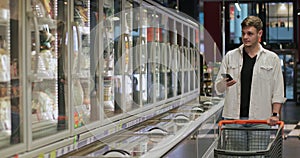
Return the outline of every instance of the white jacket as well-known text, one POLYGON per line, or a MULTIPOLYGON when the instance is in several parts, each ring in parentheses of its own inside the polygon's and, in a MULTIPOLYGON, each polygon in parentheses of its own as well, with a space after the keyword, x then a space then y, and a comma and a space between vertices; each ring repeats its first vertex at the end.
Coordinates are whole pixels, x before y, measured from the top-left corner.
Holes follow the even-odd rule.
MULTIPOLYGON (((286 99, 285 100, 284 93, 284 84, 280 60, 277 54, 271 51, 264 49, 260 44, 260 50, 257 55, 256 62, 253 69, 252 83, 251 88, 250 100, 249 115, 249 119, 264 120, 270 117, 272 113, 272 103, 284 103, 286 99)), ((225 93, 225 99, 223 113, 223 117, 228 118, 235 119, 239 119, 240 111, 240 104, 241 86, 240 77, 243 64, 243 44, 240 47, 230 51, 226 54, 222 61, 217 77, 215 81, 215 87, 217 94, 221 94, 225 93), (237 83, 230 87, 226 87, 225 82, 222 82, 223 78, 220 74, 229 73, 237 83)))

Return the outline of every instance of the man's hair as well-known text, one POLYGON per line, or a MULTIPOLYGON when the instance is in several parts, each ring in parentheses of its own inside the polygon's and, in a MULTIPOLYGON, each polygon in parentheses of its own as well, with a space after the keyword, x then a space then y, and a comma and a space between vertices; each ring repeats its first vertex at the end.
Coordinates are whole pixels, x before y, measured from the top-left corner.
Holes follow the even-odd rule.
POLYGON ((263 24, 260 18, 256 16, 249 16, 247 17, 243 20, 241 24, 242 28, 249 26, 252 26, 256 28, 258 32, 259 31, 262 30, 263 24))

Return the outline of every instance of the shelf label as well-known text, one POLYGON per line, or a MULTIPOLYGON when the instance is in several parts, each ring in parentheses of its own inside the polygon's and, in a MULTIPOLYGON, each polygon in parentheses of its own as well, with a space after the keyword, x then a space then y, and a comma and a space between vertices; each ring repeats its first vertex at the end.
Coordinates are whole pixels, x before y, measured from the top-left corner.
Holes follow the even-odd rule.
POLYGON ((56 151, 54 149, 50 154, 50 158, 56 158, 56 151))
POLYGON ((41 152, 38 156, 38 158, 44 158, 44 154, 42 153, 41 152))

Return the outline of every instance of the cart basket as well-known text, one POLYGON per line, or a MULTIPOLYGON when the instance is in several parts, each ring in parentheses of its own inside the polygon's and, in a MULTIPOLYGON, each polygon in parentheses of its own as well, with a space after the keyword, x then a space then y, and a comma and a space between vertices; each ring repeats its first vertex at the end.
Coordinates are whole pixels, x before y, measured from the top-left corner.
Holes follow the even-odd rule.
POLYGON ((214 158, 226 158, 245 157, 249 158, 253 157, 257 158, 261 157, 266 158, 278 158, 282 157, 282 150, 283 132, 284 122, 278 121, 276 126, 268 126, 266 120, 223 120, 218 123, 219 129, 219 134, 217 140, 217 144, 214 150, 214 158))

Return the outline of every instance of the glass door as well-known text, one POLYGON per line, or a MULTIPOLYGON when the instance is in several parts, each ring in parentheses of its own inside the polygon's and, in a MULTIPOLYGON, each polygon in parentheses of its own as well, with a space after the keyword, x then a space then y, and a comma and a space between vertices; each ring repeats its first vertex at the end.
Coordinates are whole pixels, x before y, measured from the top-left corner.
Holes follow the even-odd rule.
MULTIPOLYGON (((102 16, 103 22, 101 23, 103 27, 103 32, 102 30, 103 38, 103 51, 102 49, 103 53, 101 56, 104 62, 103 71, 102 69, 103 79, 104 91, 102 95, 103 97, 103 110, 105 114, 105 117, 111 117, 115 115, 115 110, 116 108, 115 103, 115 99, 117 99, 115 94, 115 90, 114 86, 116 86, 114 79, 115 61, 114 63, 115 53, 115 37, 114 33, 115 31, 115 27, 118 27, 120 24, 120 19, 119 14, 115 16, 114 1, 105 0, 103 6, 103 14, 102 16)), ((99 89, 103 88, 100 85, 99 89)), ((101 67, 103 65, 99 65, 101 69, 101 67)))
POLYGON ((170 49, 169 40, 168 35, 169 37, 169 32, 167 27, 169 18, 166 14, 162 12, 162 13, 159 14, 158 31, 159 39, 161 50, 160 54, 157 56, 160 58, 159 63, 160 67, 159 74, 159 85, 158 90, 159 96, 159 100, 163 100, 167 99, 167 90, 168 92, 167 83, 167 59, 168 52, 170 49))
POLYGON ((143 10, 139 3, 135 2, 133 2, 133 20, 132 33, 131 33, 133 37, 132 64, 132 93, 133 105, 133 109, 137 109, 141 107, 142 105, 143 84, 143 82, 145 82, 142 77, 143 76, 142 74, 144 70, 144 65, 143 60, 144 56, 144 52, 146 49, 145 36, 143 33, 143 28, 144 18, 143 10))
POLYGON ((174 59, 177 61, 176 68, 177 72, 174 73, 176 73, 176 77, 177 85, 176 84, 177 90, 177 94, 178 96, 182 94, 184 86, 183 88, 183 80, 183 54, 184 50, 183 43, 183 38, 182 40, 183 32, 182 23, 176 21, 176 37, 177 35, 176 41, 178 46, 176 51, 175 51, 177 59, 174 59))
POLYGON ((30 123, 29 128, 29 139, 36 140, 43 138, 43 142, 37 142, 32 146, 39 146, 60 139, 65 136, 62 132, 60 136, 54 136, 62 131, 66 131, 68 127, 66 103, 65 82, 65 59, 67 48, 66 44, 67 28, 66 30, 67 1, 47 0, 31 0, 27 2, 27 15, 26 36, 28 39, 26 44, 27 48, 26 51, 27 65, 26 74, 28 78, 27 94, 26 99, 29 98, 27 102, 29 108, 27 109, 28 119, 30 123))
POLYGON ((293 37, 294 33, 294 29, 293 24, 294 24, 293 13, 293 3, 291 2, 277 3, 271 2, 273 3, 266 3, 266 39, 267 43, 274 43, 272 44, 281 43, 293 43, 294 41, 293 37))
POLYGON ((123 35, 122 42, 121 50, 122 52, 122 58, 123 70, 124 74, 121 73, 123 78, 122 86, 124 91, 123 92, 122 100, 123 104, 123 111, 128 112, 133 110, 134 109, 133 98, 133 77, 132 79, 133 71, 133 33, 134 35, 133 26, 133 4, 130 0, 126 0, 123 5, 122 14, 122 37, 123 35))
POLYGON ((139 49, 137 53, 138 59, 140 62, 138 66, 139 67, 138 70, 140 73, 140 81, 139 88, 141 95, 141 104, 143 105, 147 104, 148 92, 147 83, 147 71, 148 73, 147 64, 147 54, 148 56, 147 49, 147 29, 148 25, 147 18, 148 15, 147 10, 142 4, 139 9, 140 17, 138 29, 139 31, 139 39, 137 44, 139 49))
POLYGON ((285 53, 281 52, 283 53, 278 54, 281 60, 282 69, 283 73, 284 81, 285 93, 285 97, 290 100, 294 100, 295 98, 294 94, 295 94, 294 90, 295 80, 294 73, 295 75, 295 60, 294 62, 295 57, 293 53, 294 52, 285 53))
POLYGON ((171 18, 169 18, 168 23, 168 28, 169 42, 167 46, 167 90, 167 98, 171 98, 175 96, 176 78, 176 70, 175 66, 177 62, 176 57, 176 49, 175 49, 177 45, 177 35, 175 29, 175 20, 171 18))
POLYGON ((162 18, 162 14, 153 8, 153 7, 144 5, 147 12, 147 65, 147 88, 148 92, 147 93, 148 97, 147 98, 148 102, 146 103, 150 104, 158 102, 164 99, 166 95, 165 94, 165 84, 164 86, 165 80, 165 76, 163 72, 162 73, 163 68, 164 68, 162 64, 164 61, 164 56, 162 52, 166 52, 166 46, 164 42, 163 44, 163 36, 162 32, 163 28, 162 18))
POLYGON ((263 24, 263 36, 261 41, 268 46, 272 47, 273 50, 276 45, 277 48, 279 43, 292 45, 296 45, 294 37, 294 29, 295 19, 293 19, 294 11, 295 6, 293 1, 286 1, 282 2, 274 1, 269 2, 261 1, 250 1, 244 2, 239 3, 240 11, 234 3, 228 3, 225 10, 229 11, 226 17, 226 21, 229 21, 226 24, 226 42, 225 46, 227 51, 233 49, 237 47, 242 43, 241 38, 241 27, 240 25, 243 19, 250 15, 256 15, 262 18, 263 24))
POLYGON ((156 99, 155 96, 156 93, 154 92, 155 88, 155 78, 154 80, 155 74, 155 64, 154 59, 156 51, 159 51, 159 46, 155 41, 155 23, 156 21, 155 12, 153 8, 151 6, 144 4, 145 13, 147 17, 146 24, 146 40, 147 44, 146 67, 146 72, 145 76, 147 79, 147 84, 146 89, 147 93, 147 100, 146 105, 150 105, 155 102, 154 100, 156 99))
POLYGON ((182 78, 183 92, 185 93, 189 92, 190 86, 189 88, 190 81, 191 81, 189 77, 190 77, 189 68, 190 49, 189 48, 190 46, 189 41, 190 43, 189 34, 189 27, 187 25, 183 25, 183 46, 184 44, 182 52, 183 57, 182 62, 183 62, 182 67, 182 78))
POLYGON ((22 101, 23 96, 21 87, 22 87, 20 66, 21 68, 22 64, 19 52, 20 52, 20 40, 21 36, 19 33, 19 27, 20 23, 19 18, 19 0, 1 0, 0 3, 0 149, 1 157, 7 157, 12 151, 8 149, 13 147, 13 150, 24 151, 25 147, 20 145, 16 146, 16 144, 21 144, 25 142, 24 131, 24 111, 25 107, 22 101))
POLYGON ((104 54, 103 56, 105 65, 103 70, 104 74, 104 109, 105 117, 112 117, 131 111, 135 109, 138 98, 137 89, 137 79, 138 75, 135 75, 133 61, 136 57, 135 58, 134 53, 137 50, 133 49, 134 37, 135 32, 133 28, 134 26, 134 15, 136 14, 133 8, 134 7, 134 3, 130 1, 124 1, 119 0, 115 1, 104 1, 104 28, 103 32, 104 42, 104 54))
POLYGON ((73 117, 72 125, 74 129, 79 129, 75 131, 87 130, 90 124, 100 119, 100 108, 97 99, 100 89, 96 87, 99 78, 97 78, 96 71, 97 66, 99 66, 98 60, 99 56, 99 51, 97 46, 99 45, 96 35, 99 35, 97 27, 99 23, 99 2, 91 0, 74 0, 72 4, 72 20, 71 27, 72 25, 71 44, 71 72, 72 76, 71 89, 71 100, 70 104, 73 117))

